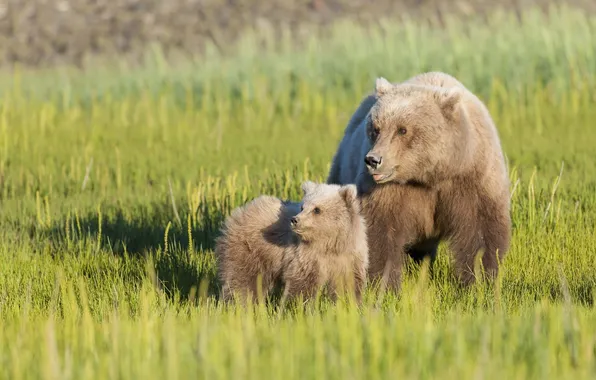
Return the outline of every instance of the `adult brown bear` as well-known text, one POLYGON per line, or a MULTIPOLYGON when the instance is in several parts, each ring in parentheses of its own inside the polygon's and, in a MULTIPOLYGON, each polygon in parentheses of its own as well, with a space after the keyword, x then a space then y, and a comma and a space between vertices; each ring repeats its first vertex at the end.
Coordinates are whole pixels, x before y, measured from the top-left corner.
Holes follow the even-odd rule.
POLYGON ((367 225, 369 248, 369 276, 373 279, 381 277, 395 290, 399 289, 405 254, 410 254, 416 261, 428 256, 434 260, 439 242, 446 239, 455 255, 456 271, 466 285, 474 281, 474 259, 481 252, 484 271, 491 277, 497 275, 499 262, 509 248, 511 233, 509 178, 496 127, 485 105, 458 80, 446 73, 432 72, 419 75, 399 84, 392 84, 383 78, 377 78, 375 92, 364 99, 350 120, 332 163, 327 182, 338 184, 356 183, 367 225))

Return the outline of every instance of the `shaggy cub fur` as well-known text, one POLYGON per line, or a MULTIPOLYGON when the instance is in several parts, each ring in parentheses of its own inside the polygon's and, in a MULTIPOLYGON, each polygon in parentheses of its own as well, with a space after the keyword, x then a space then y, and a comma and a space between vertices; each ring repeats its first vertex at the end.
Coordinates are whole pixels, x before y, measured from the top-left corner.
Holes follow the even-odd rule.
POLYGON ((285 284, 284 297, 289 300, 301 295, 306 299, 311 298, 322 286, 327 286, 333 300, 341 292, 350 291, 359 303, 365 283, 368 264, 368 251, 365 222, 360 210, 356 187, 352 185, 340 186, 315 183, 308 181, 302 184, 304 197, 301 203, 284 202, 274 197, 264 195, 234 210, 225 222, 220 235, 217 239, 215 251, 218 263, 219 278, 223 285, 222 296, 224 300, 230 300, 234 294, 244 301, 257 298, 258 293, 258 279, 261 278, 262 294, 267 296, 278 278, 285 284))

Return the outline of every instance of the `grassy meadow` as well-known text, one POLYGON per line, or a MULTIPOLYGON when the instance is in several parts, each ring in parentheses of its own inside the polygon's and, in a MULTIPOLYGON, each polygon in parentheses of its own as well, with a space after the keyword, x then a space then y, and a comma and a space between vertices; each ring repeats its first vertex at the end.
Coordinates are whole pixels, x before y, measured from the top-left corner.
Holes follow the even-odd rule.
POLYGON ((221 56, 210 48, 200 57, 166 58, 155 48, 140 67, 110 60, 84 71, 68 68, 3 70, 0 74, 0 378, 89 379, 141 378, 352 379, 360 378, 593 379, 596 369, 596 17, 564 8, 547 16, 529 10, 519 21, 514 14, 496 13, 486 20, 462 24, 451 18, 444 28, 420 23, 385 20, 365 29, 340 21, 323 36, 314 32, 295 41, 289 31, 276 37, 264 30, 246 33, 233 56, 221 56), (302 309, 280 310, 273 305, 244 309, 219 305, 212 248, 221 221, 233 208, 262 193, 298 200, 303 179, 323 180, 349 117, 379 75, 396 82, 427 70, 441 70, 456 76, 486 102, 498 127, 510 169, 512 193, 513 241, 497 282, 464 289, 458 286, 446 246, 442 246, 434 268, 409 268, 401 295, 390 294, 378 309, 374 292, 367 292, 363 306, 322 301, 302 309))

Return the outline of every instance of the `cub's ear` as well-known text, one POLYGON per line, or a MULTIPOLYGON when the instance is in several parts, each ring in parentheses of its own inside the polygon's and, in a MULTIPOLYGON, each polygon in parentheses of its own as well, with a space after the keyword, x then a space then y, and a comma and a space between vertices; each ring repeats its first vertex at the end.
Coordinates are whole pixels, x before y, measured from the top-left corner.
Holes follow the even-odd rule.
POLYGON ((380 77, 376 79, 375 86, 375 91, 377 96, 381 96, 381 95, 385 94, 391 90, 393 86, 388 80, 382 77, 380 77))
POLYGON ((352 184, 347 184, 349 185, 344 185, 340 188, 339 193, 341 197, 346 203, 349 209, 350 208, 356 208, 354 207, 358 205, 358 198, 357 189, 356 185, 352 184))
POLYGON ((306 194, 312 192, 316 188, 317 184, 311 181, 306 181, 302 183, 301 187, 304 194, 306 194))
POLYGON ((453 114, 461 98, 461 89, 455 87, 447 89, 440 90, 435 93, 435 97, 444 115, 448 118, 452 117, 453 114))

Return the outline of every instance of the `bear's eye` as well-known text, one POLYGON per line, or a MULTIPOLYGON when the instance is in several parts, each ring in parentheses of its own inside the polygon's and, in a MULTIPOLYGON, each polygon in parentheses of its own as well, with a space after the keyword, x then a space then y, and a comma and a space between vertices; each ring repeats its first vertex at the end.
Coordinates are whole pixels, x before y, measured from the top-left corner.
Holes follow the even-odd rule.
POLYGON ((313 210, 313 213, 317 215, 321 213, 321 211, 319 207, 315 207, 313 210))
POLYGON ((304 206, 302 205, 301 204, 300 211, 304 211, 304 206))
POLYGON ((400 135, 405 135, 407 132, 406 128, 402 127, 400 127, 397 132, 399 136, 400 135))
POLYGON ((379 129, 371 125, 369 127, 369 133, 372 140, 375 140, 378 136, 380 132, 380 130, 379 129))

